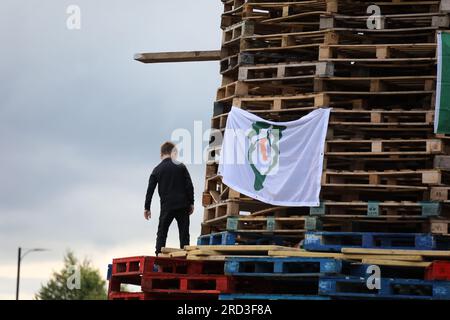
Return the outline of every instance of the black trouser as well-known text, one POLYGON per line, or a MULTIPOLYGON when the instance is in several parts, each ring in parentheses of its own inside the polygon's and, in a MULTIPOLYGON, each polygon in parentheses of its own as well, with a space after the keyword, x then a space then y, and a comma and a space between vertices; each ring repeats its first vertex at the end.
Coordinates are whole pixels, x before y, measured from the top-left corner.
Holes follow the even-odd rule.
POLYGON ((189 245, 190 240, 189 229, 189 208, 181 208, 183 209, 166 210, 162 210, 160 214, 159 221, 157 237, 156 246, 156 254, 160 253, 162 248, 166 245, 167 234, 170 226, 174 219, 177 221, 179 233, 180 247, 182 249, 185 245, 189 245))

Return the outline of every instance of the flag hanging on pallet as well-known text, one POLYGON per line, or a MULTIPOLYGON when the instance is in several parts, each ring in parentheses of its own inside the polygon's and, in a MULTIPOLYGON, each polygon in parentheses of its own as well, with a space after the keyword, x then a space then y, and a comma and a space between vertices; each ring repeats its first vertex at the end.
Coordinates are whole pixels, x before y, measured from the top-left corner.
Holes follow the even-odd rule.
POLYGON ((450 33, 438 32, 438 61, 437 80, 436 97, 435 120, 435 133, 444 134, 450 134, 450 33))
POLYGON ((224 138, 221 151, 218 174, 222 176, 224 184, 242 194, 269 204, 283 206, 295 206, 316 207, 320 205, 319 197, 321 185, 325 141, 331 109, 318 109, 297 120, 288 122, 274 122, 265 120, 253 114, 238 108, 233 107, 228 116, 224 138))

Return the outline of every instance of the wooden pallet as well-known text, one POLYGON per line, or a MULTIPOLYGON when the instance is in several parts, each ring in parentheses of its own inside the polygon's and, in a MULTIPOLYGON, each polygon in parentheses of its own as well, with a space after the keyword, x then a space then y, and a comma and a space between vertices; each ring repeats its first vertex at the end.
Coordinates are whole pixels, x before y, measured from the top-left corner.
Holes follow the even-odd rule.
POLYGON ((214 245, 200 246, 186 246, 185 249, 186 255, 186 259, 191 260, 217 260, 222 261, 229 257, 250 257, 267 256, 269 251, 273 251, 284 250, 282 251, 299 250, 294 248, 281 246, 271 245, 232 245, 234 246, 226 245, 214 245))
MULTIPOLYGON (((351 65, 345 61, 341 61, 327 62, 334 65, 335 72, 334 76, 376 76, 382 74, 386 76, 390 75, 397 76, 413 76, 411 75, 430 76, 435 75, 435 67, 434 69, 435 60, 423 61, 398 60, 392 61, 376 59, 372 61, 356 61, 351 65)), ((230 76, 237 80, 239 67, 245 67, 254 66, 262 67, 266 65, 270 67, 275 64, 288 64, 317 63, 318 56, 314 56, 309 59, 302 60, 300 56, 294 52, 283 52, 252 51, 248 52, 227 53, 222 57, 221 64, 221 73, 225 76, 230 76)))
POLYGON ((264 65, 244 66, 239 68, 239 75, 238 80, 248 83, 255 83, 281 81, 284 83, 288 83, 290 81, 309 80, 313 79, 317 76, 318 77, 332 76, 334 73, 334 67, 331 63, 314 62, 312 63, 300 63, 278 64, 264 65))
POLYGON ((284 294, 251 294, 246 293, 242 294, 223 294, 219 295, 219 300, 228 301, 240 300, 238 301, 247 300, 254 300, 275 301, 292 301, 299 300, 303 301, 308 300, 330 300, 329 297, 309 295, 284 294))
POLYGON ((359 248, 382 249, 426 250, 450 250, 450 237, 426 234, 394 233, 372 233, 342 232, 307 232, 305 235, 305 240, 303 245, 304 249, 310 251, 337 252, 341 252, 342 248, 359 248))
MULTIPOLYGON (((330 119, 330 126, 362 126, 385 127, 393 126, 400 127, 409 127, 411 130, 415 128, 430 127, 433 123, 434 111, 426 110, 410 110, 405 106, 405 110, 351 110, 335 108, 331 110, 330 119)), ((291 121, 299 118, 316 109, 315 107, 308 107, 306 108, 295 108, 276 110, 251 110, 251 112, 261 117, 270 121, 275 121, 282 122, 291 121)), ((211 128, 219 130, 226 128, 226 122, 228 117, 228 113, 222 113, 211 118, 211 128)))
MULTIPOLYGON (((223 2, 224 4, 221 27, 225 28, 242 20, 257 21, 267 24, 288 25, 296 25, 297 23, 306 30, 309 28, 318 28, 319 24, 316 20, 318 14, 325 14, 329 15, 333 13, 352 15, 351 17, 365 16, 368 4, 363 1, 353 1, 350 7, 347 2, 337 1, 326 1, 322 0, 314 1, 297 1, 293 0, 280 2, 268 1, 228 0, 223 2), (313 16, 312 20, 309 16, 313 16)), ((403 19, 391 15, 396 15, 400 12, 402 16, 407 16, 402 20, 413 22, 422 21, 426 18, 419 16, 414 20, 413 14, 431 14, 439 12, 439 1, 413 1, 403 2, 386 1, 376 3, 381 9, 384 15, 388 17, 385 26, 390 24, 390 20, 396 22, 403 19)), ((417 26, 426 26, 426 24, 418 24, 417 26)))
POLYGON ((218 220, 231 216, 236 216, 243 212, 249 212, 258 211, 266 208, 270 206, 270 205, 247 198, 241 198, 237 199, 229 199, 225 201, 213 204, 205 207, 204 216, 203 222, 213 223, 218 220))
MULTIPOLYGON (((245 234, 258 233, 301 234, 307 227, 315 227, 314 221, 321 219, 323 230, 350 231, 428 232, 438 234, 448 234, 448 223, 437 216, 447 216, 449 212, 448 181, 446 170, 450 168, 450 162, 438 160, 449 152, 445 137, 433 136, 436 50, 435 36, 438 29, 448 28, 448 13, 440 10, 440 1, 387 1, 376 3, 383 9, 382 30, 368 30, 366 26, 368 1, 347 2, 338 0, 322 1, 285 1, 281 2, 234 0, 223 2, 227 5, 223 17, 224 36, 221 69, 224 79, 218 92, 211 127, 223 131, 231 105, 238 106, 272 121, 288 121, 296 119, 319 107, 333 106, 326 146, 322 194, 324 206, 308 210, 312 217, 297 217, 286 214, 290 209, 273 207, 248 198, 228 188, 217 175, 217 164, 212 156, 207 165, 203 202, 206 206, 202 233, 227 230, 227 221, 235 221, 233 232, 245 234), (272 222, 285 220, 298 224, 287 223, 274 228, 272 222)), ((409 267, 421 267, 431 262, 420 259, 412 261, 401 261, 380 255, 376 257, 365 257, 357 261, 409 267)), ((190 259, 222 259, 233 254, 215 251, 211 248, 199 250, 200 255, 190 254, 190 259)), ((220 147, 212 151, 214 156, 220 154, 220 147)), ((306 214, 303 207, 297 213, 306 214)))
POLYGON ((240 277, 244 276, 249 277, 315 277, 327 274, 339 274, 344 271, 343 268, 344 263, 340 260, 325 258, 301 258, 297 257, 289 258, 270 257, 260 258, 248 258, 237 257, 227 259, 224 266, 225 274, 240 277))
MULTIPOLYGON (((416 191, 424 190, 428 190, 428 186, 436 186, 449 184, 449 173, 445 170, 398 170, 376 171, 366 171, 360 170, 346 171, 326 170, 322 175, 322 187, 330 187, 353 188, 359 187, 376 188, 386 188, 391 190, 400 189, 416 191)), ((207 179, 205 191, 213 201, 220 202, 224 197, 228 197, 228 192, 219 192, 215 190, 222 190, 228 188, 221 182, 221 177, 216 175, 207 179)), ((448 200, 448 187, 435 188, 436 191, 441 191, 443 195, 436 194, 436 200, 448 200)), ((208 205, 212 202, 208 199, 203 202, 208 205)), ((239 193, 235 192, 234 197, 239 198, 239 193)))
POLYGON ((436 61, 436 45, 433 43, 422 43, 406 44, 401 43, 397 44, 352 44, 346 45, 338 44, 320 45, 319 59, 320 61, 361 62, 370 62, 374 61, 387 62, 429 62, 436 61))
POLYGON ((332 201, 324 201, 319 208, 310 208, 310 214, 314 216, 323 216, 323 215, 337 218, 346 217, 376 217, 383 216, 391 218, 404 218, 408 217, 412 218, 423 217, 435 217, 443 214, 442 207, 439 203, 428 202, 396 201, 332 201))
POLYGON ((353 50, 363 55, 367 55, 371 58, 385 59, 397 57, 397 59, 410 57, 412 62, 416 59, 435 58, 436 45, 434 39, 436 32, 436 28, 413 28, 382 30, 338 28, 318 31, 285 33, 265 35, 257 35, 242 37, 240 44, 241 51, 246 52, 260 52, 271 51, 286 52, 290 51, 299 52, 306 55, 302 56, 303 61, 308 61, 310 56, 317 58, 317 46, 320 47, 319 59, 326 58, 331 58, 331 50, 342 46, 342 50, 348 51, 353 50), (391 41, 387 43, 381 42, 387 38, 391 41), (360 43, 367 43, 363 45, 360 43))
POLYGON ((205 234, 198 237, 197 241, 197 245, 265 245, 269 245, 292 246, 299 243, 303 237, 300 235, 275 235, 271 234, 251 233, 241 233, 235 232, 224 231, 220 232, 216 232, 209 234, 205 234))
MULTIPOLYGON (((332 139, 326 140, 325 147, 325 158, 342 157, 348 158, 355 157, 359 158, 384 160, 389 159, 396 161, 400 161, 404 160, 402 157, 412 156, 417 157, 421 157, 439 154, 444 154, 445 147, 441 140, 435 139, 395 139, 387 140, 379 139, 375 140, 363 139, 343 140, 345 139, 332 139)), ((215 147, 214 152, 220 155, 221 147, 215 147)), ((216 179, 216 176, 208 180, 216 179)))
POLYGON ((385 108, 387 109, 396 107, 400 105, 408 105, 412 108, 419 108, 430 111, 432 98, 435 93, 434 91, 409 91, 365 92, 325 91, 325 92, 296 95, 266 96, 254 96, 238 97, 231 95, 223 97, 222 102, 229 103, 229 108, 232 105, 248 109, 259 110, 266 110, 270 109, 274 110, 294 108, 321 107, 325 106, 368 110, 375 104, 378 108, 385 108))
POLYGON ((370 172, 364 171, 340 171, 326 170, 322 176, 322 186, 339 186, 344 188, 347 186, 365 186, 373 188, 384 187, 391 189, 408 189, 427 190, 430 185, 448 184, 449 172, 437 170, 410 170, 388 171, 374 171, 370 172))
POLYGON ((386 87, 383 79, 369 79, 365 78, 343 79, 334 78, 326 79, 321 79, 311 76, 305 76, 303 79, 290 83, 279 84, 275 83, 265 84, 259 84, 251 82, 239 81, 228 83, 218 89, 216 100, 218 102, 232 103, 234 98, 239 98, 244 97, 239 101, 246 101, 253 106, 257 106, 258 102, 269 101, 272 99, 263 99, 263 97, 283 96, 292 98, 289 100, 304 100, 301 102, 311 102, 305 106, 325 107, 326 106, 342 106, 343 103, 360 104, 364 101, 375 101, 383 100, 387 102, 392 101, 398 101, 405 98, 414 96, 420 98, 428 95, 428 102, 435 93, 433 90, 425 90, 421 91, 420 89, 431 89, 430 83, 434 81, 426 77, 421 79, 419 78, 408 83, 403 82, 403 85, 395 86, 390 89, 386 87), (331 90, 320 92, 320 88, 326 88, 331 90), (359 82, 352 88, 351 83, 359 82), (350 96, 352 100, 348 100, 350 96))
POLYGON ((377 76, 363 77, 314 77, 314 92, 323 91, 343 91, 347 90, 352 92, 357 91, 367 92, 394 91, 412 91, 423 90, 427 91, 434 90, 435 86, 435 76, 419 76, 397 76, 375 77, 377 76))
POLYGON ((438 154, 443 153, 444 149, 442 141, 437 139, 403 139, 381 140, 337 140, 326 140, 326 156, 330 157, 335 156, 370 156, 374 157, 379 156, 390 156, 413 155, 438 154))
POLYGON ((431 199, 436 200, 434 201, 439 201, 447 203, 450 203, 450 187, 446 186, 437 186, 431 188, 431 196, 430 194, 431 199))
POLYGON ((443 220, 437 220, 429 219, 426 217, 408 217, 392 218, 388 216, 382 216, 374 217, 368 216, 364 217, 358 216, 351 216, 337 217, 330 215, 319 217, 308 217, 306 220, 306 229, 309 231, 329 231, 352 232, 377 232, 406 233, 422 233, 443 234, 447 234, 448 230, 448 224, 443 220))
POLYGON ((270 95, 299 94, 313 92, 313 83, 314 77, 306 77, 301 80, 297 80, 293 81, 289 84, 279 84, 275 83, 265 84, 257 84, 252 82, 238 81, 220 87, 217 94, 217 101, 221 102, 224 101, 230 101, 235 97, 251 95, 270 95))
MULTIPOLYGON (((449 18, 447 14, 439 12, 411 13, 403 12, 405 13, 385 14, 379 19, 379 29, 401 29, 414 27, 415 28, 426 28, 430 27, 439 28, 449 28, 449 18)), ((322 14, 320 18, 320 29, 347 28, 354 28, 358 29, 367 28, 367 22, 371 17, 367 15, 358 15, 326 14, 322 14)))
POLYGON ((337 297, 344 297, 356 299, 394 299, 423 300, 450 300, 450 282, 417 280, 413 279, 391 279, 381 278, 381 290, 369 290, 366 283, 366 279, 359 277, 341 277, 332 277, 322 278, 319 283, 319 290, 321 295, 337 297))
MULTIPOLYGON (((305 231, 370 232, 387 232, 400 233, 404 232, 417 233, 448 234, 448 220, 437 219, 433 220, 421 215, 419 211, 416 216, 399 215, 394 217, 395 212, 391 212, 390 215, 368 216, 362 212, 351 214, 328 214, 324 216, 303 216, 303 225, 300 218, 291 216, 281 217, 274 217, 269 215, 265 217, 260 217, 252 223, 252 219, 253 215, 240 217, 228 217, 214 223, 203 223, 204 236, 212 234, 216 234, 219 236, 211 237, 215 241, 223 240, 223 237, 219 238, 229 226, 229 220, 243 218, 251 221, 239 230, 227 232, 233 234, 234 240, 226 243, 213 243, 216 244, 229 244, 233 243, 254 244, 258 243, 267 244, 281 244, 286 245, 286 243, 297 244, 303 239, 305 231), (290 219, 295 219, 301 229, 297 230, 292 230, 296 225, 287 225, 286 230, 283 230, 284 224, 290 219), (282 221, 273 231, 270 230, 268 221, 282 221), (267 236, 271 236, 271 242, 270 240, 267 236), (260 241, 255 241, 259 237, 260 241), (257 224, 257 228, 253 227, 257 224)), ((212 244, 208 242, 203 244, 212 244)))
POLYGON ((221 58, 220 67, 220 73, 224 76, 234 78, 234 80, 238 80, 238 73, 239 67, 243 66, 258 65, 268 64, 283 63, 291 62, 293 63, 298 62, 298 55, 294 54, 289 55, 265 52, 251 52, 253 53, 240 52, 232 54, 226 51, 226 56, 221 58))
POLYGON ((244 8, 244 4, 248 1, 246 0, 223 0, 224 8, 221 20, 221 28, 224 29, 232 25, 241 21, 242 21, 242 13, 244 8))
POLYGON ((280 24, 266 24, 256 23, 255 21, 245 20, 232 25, 224 29, 222 37, 222 49, 226 49, 226 53, 230 47, 235 47, 239 50, 241 39, 247 37, 258 35, 268 35, 276 33, 287 33, 292 32, 292 27, 279 25, 280 24))
POLYGON ((308 57, 314 58, 312 60, 317 57, 319 50, 319 46, 326 42, 325 38, 327 34, 327 31, 314 31, 310 32, 301 32, 281 34, 259 35, 242 38, 240 51, 246 52, 267 51, 289 51, 300 52, 304 55, 302 60, 309 60, 308 57))
MULTIPOLYGON (((386 0, 388 1, 377 2, 377 4, 382 10, 383 14, 389 14, 402 12, 403 13, 407 12, 410 13, 435 12, 439 12, 439 1, 404 1, 386 0)), ((367 14, 367 7, 370 2, 366 1, 354 1, 350 2, 339 0, 332 0, 327 2, 327 11, 331 13, 335 12, 340 13, 356 15, 363 15, 367 14)))
POLYGON ((300 235, 306 231, 305 226, 305 217, 298 216, 280 217, 257 217, 231 217, 227 219, 226 230, 238 233, 249 233, 272 234, 285 234, 300 235))
POLYGON ((205 294, 214 295, 222 293, 228 293, 233 291, 234 283, 231 277, 220 275, 185 275, 161 273, 155 273, 153 274, 147 274, 143 276, 141 286, 143 291, 147 293, 182 294, 205 294))
POLYGON ((252 19, 258 18, 265 22, 270 19, 274 19, 278 17, 282 17, 288 20, 295 14, 312 12, 323 11, 327 11, 327 1, 321 0, 314 1, 286 1, 280 2, 270 1, 246 1, 243 18, 252 19))
POLYGON ((208 206, 219 203, 226 200, 234 198, 240 198, 239 195, 223 183, 221 177, 217 175, 217 172, 214 172, 213 174, 206 178, 205 185, 205 189, 203 195, 202 202, 203 206, 208 206))

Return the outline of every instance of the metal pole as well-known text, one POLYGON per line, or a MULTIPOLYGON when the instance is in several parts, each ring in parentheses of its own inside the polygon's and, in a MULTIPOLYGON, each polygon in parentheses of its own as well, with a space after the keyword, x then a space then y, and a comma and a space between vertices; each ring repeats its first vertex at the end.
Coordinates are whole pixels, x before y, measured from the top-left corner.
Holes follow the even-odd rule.
POLYGON ((22 249, 20 246, 18 249, 18 260, 17 271, 16 294, 16 300, 19 300, 19 294, 20 276, 21 258, 22 253, 22 249))

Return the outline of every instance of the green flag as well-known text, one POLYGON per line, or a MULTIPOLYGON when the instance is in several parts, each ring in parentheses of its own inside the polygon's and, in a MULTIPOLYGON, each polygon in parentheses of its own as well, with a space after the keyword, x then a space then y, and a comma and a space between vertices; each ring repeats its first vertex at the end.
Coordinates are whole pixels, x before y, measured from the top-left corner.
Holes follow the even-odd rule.
POLYGON ((438 35, 438 63, 437 80, 436 97, 435 120, 435 133, 444 134, 450 134, 450 33, 439 32, 438 35))

